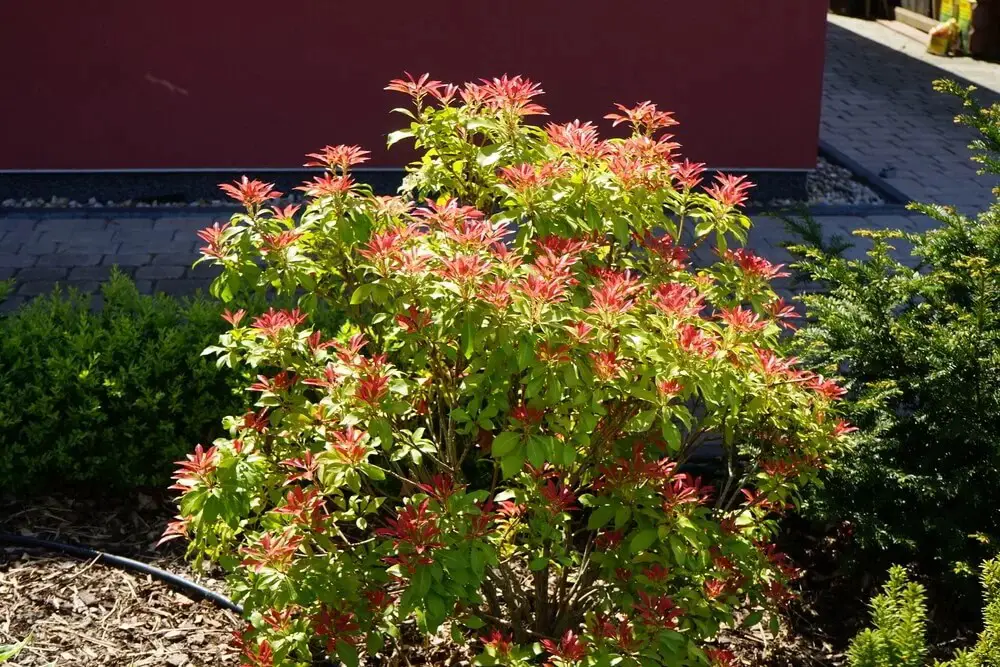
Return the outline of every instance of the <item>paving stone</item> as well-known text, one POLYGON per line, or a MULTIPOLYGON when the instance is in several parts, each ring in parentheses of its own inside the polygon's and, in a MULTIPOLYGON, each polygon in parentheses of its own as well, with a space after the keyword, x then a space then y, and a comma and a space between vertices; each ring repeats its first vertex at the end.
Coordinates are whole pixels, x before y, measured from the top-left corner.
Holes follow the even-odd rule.
POLYGON ((199 258, 198 253, 186 252, 184 253, 157 253, 152 258, 152 265, 175 265, 189 267, 199 258))
POLYGON ((24 281, 43 281, 52 282, 65 279, 68 274, 68 269, 63 267, 34 267, 22 269, 15 275, 19 282, 24 281))
POLYGON ((154 265, 144 266, 138 268, 135 275, 136 279, 145 279, 154 280, 179 278, 184 274, 185 268, 181 266, 154 265))
POLYGON ((116 253, 122 243, 115 241, 106 241, 102 242, 93 241, 89 242, 81 242, 57 243, 57 253, 62 254, 66 253, 89 254, 98 254, 100 255, 116 253))
POLYGON ((139 243, 148 243, 152 244, 163 243, 168 243, 173 240, 174 232, 169 230, 141 229, 135 229, 124 228, 113 231, 114 238, 124 243, 138 244, 139 243))
POLYGON ((39 281, 22 281, 19 276, 18 282, 17 293, 20 296, 31 297, 51 293, 56 285, 56 281, 45 280, 39 281))
MULTIPOLYGON (((67 280, 72 281, 105 281, 109 278, 113 268, 112 266, 79 266, 70 269, 67 280)), ((125 273, 130 273, 129 269, 118 269, 125 273)))
POLYGON ((97 266, 100 262, 103 255, 96 253, 86 254, 76 253, 62 253, 58 254, 45 254, 39 256, 36 265, 43 267, 47 266, 52 267, 69 267, 86 266, 84 267, 97 266))
POLYGON ((65 230, 70 229, 80 232, 94 232, 104 230, 107 226, 108 221, 104 219, 90 218, 81 218, 42 219, 37 223, 36 230, 43 232, 54 231, 61 232, 65 230))
POLYGON ((189 233, 193 235, 199 230, 211 225, 216 221, 225 221, 229 219, 228 215, 207 215, 191 217, 169 218, 158 219, 154 225, 154 229, 158 231, 168 231, 176 233, 179 232, 183 234, 189 233))
POLYGON ((17 295, 9 295, 4 301, 0 302, 0 313, 10 313, 18 309, 26 300, 25 298, 17 295))
POLYGON ((191 278, 198 278, 212 280, 222 272, 221 267, 206 263, 201 263, 196 266, 192 266, 187 269, 185 276, 191 278))
POLYGON ((101 261, 101 265, 116 265, 122 267, 136 267, 149 264, 152 256, 148 254, 134 253, 126 254, 120 253, 106 254, 101 261))
POLYGON ((195 241, 167 241, 163 242, 152 240, 150 241, 135 241, 123 242, 118 252, 122 254, 183 253, 191 253, 195 252, 195 241))
POLYGON ((53 242, 41 242, 36 241, 22 244, 18 250, 18 253, 21 253, 35 255, 54 254, 57 250, 57 243, 53 242))
POLYGON ((115 232, 126 231, 152 230, 154 226, 154 220, 141 218, 120 218, 109 221, 107 228, 115 232))
POLYGON ((0 267, 22 268, 27 267, 34 266, 38 256, 25 254, 4 252, 0 254, 0 267))
POLYGON ((985 200, 969 200, 968 191, 988 191, 1000 178, 972 176, 976 166, 969 161, 970 153, 967 145, 976 133, 953 123, 953 118, 961 109, 955 98, 932 91, 932 81, 943 76, 964 77, 978 84, 980 100, 987 104, 1000 99, 1000 65, 977 62, 967 58, 935 58, 924 53, 924 48, 916 42, 879 23, 832 15, 828 19, 821 138, 876 173, 886 166, 895 167, 896 175, 889 181, 912 199, 971 206, 983 204, 985 200))
POLYGON ((22 232, 34 231, 38 223, 38 219, 30 218, 19 218, 0 216, 0 229, 9 232, 17 231, 22 232))

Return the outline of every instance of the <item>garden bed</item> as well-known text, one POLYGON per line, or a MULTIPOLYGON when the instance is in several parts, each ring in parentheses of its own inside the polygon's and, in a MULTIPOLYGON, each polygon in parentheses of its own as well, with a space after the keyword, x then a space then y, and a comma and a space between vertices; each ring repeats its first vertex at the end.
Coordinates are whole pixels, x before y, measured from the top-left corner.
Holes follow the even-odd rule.
MULTIPOLYGON (((238 664, 238 652, 231 646, 232 632, 241 625, 237 615, 205 601, 196 601, 147 575, 35 550, 0 546, 0 599, 6 602, 0 610, 0 644, 14 643, 31 637, 13 664, 23 667, 50 665, 116 665, 185 667, 199 665, 225 666, 238 664)), ((212 590, 225 591, 219 576, 196 576, 184 561, 178 548, 153 549, 163 525, 166 506, 142 495, 138 502, 118 506, 85 502, 49 499, 27 506, 7 505, 0 531, 90 546, 113 554, 131 557, 181 576, 194 579, 212 590)))
MULTIPOLYGON (((0 645, 32 638, 14 663, 18 667, 93 664, 167 667, 223 667, 238 664, 238 652, 232 645, 232 632, 242 626, 236 615, 206 601, 196 601, 148 576, 90 562, 27 549, 0 546, 0 599, 7 603, 0 612, 0 645)), ((214 591, 227 592, 218 571, 199 575, 184 561, 179 543, 154 548, 171 511, 170 502, 141 495, 134 502, 84 501, 51 498, 29 504, 7 503, 3 508, 0 531, 86 545, 117 555, 125 555, 193 580, 214 591)), ((843 665, 845 644, 864 620, 865 604, 856 591, 836 586, 830 540, 801 540, 796 547, 802 556, 813 560, 801 596, 787 610, 783 629, 776 638, 759 629, 727 632, 720 642, 739 656, 743 664, 759 667, 843 665), (838 628, 829 628, 830 619, 837 619, 838 628), (816 621, 821 616, 827 622, 822 626, 816 621)), ((404 662, 375 664, 470 665, 470 647, 459 647, 440 640, 423 645, 415 631, 404 662)))
MULTIPOLYGON (((215 183, 232 180, 234 174, 182 174, 130 175, 128 187, 124 188, 124 177, 111 179, 98 174, 80 174, 6 175, 7 185, 0 181, 0 211, 71 209, 134 209, 138 211, 196 209, 239 210, 239 206, 219 193, 215 183), (13 196, 12 192, 31 192, 31 196, 13 196), (132 193, 128 196, 116 196, 125 192, 132 193), (146 193, 140 197, 133 193, 146 193)), ((791 178, 775 177, 775 173, 763 172, 750 177, 760 183, 749 206, 756 208, 828 205, 881 205, 889 202, 849 169, 818 155, 816 169, 808 174, 803 188, 800 174, 790 172, 791 178)), ((302 203, 302 194, 290 189, 311 174, 304 171, 300 174, 284 172, 256 174, 258 178, 275 182, 280 190, 288 193, 277 204, 302 203)), ((358 172, 358 179, 369 183, 379 192, 393 194, 400 183, 398 173, 391 170, 358 172)))

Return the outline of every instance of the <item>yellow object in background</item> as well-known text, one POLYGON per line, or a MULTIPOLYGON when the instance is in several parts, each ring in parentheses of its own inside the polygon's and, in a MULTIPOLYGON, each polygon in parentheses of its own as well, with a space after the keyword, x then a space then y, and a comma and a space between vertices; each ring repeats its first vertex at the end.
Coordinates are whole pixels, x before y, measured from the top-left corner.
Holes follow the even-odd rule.
POLYGON ((976 4, 976 0, 942 0, 940 20, 943 24, 951 20, 956 20, 958 30, 954 45, 954 50, 963 54, 969 54, 969 42, 972 17, 976 4))
POLYGON ((927 50, 930 54, 943 56, 948 55, 959 36, 959 24, 956 18, 951 18, 937 25, 930 32, 930 40, 927 50))

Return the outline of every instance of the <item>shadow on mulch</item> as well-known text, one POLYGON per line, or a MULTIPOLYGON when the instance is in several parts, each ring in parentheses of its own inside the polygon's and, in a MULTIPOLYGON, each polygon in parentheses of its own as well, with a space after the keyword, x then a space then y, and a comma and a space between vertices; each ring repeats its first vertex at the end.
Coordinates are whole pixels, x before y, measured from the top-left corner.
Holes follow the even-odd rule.
MULTIPOLYGON (((238 652, 230 646, 233 631, 241 625, 238 617, 207 602, 196 602, 146 575, 29 549, 0 546, 0 645, 31 637, 26 647, 11 663, 14 667, 37 667, 52 665, 117 665, 137 667, 223 667, 239 664, 238 652)), ((153 549, 169 513, 167 506, 145 495, 127 507, 110 509, 104 503, 43 499, 27 507, 10 503, 0 508, 0 531, 83 545, 138 559, 223 592, 225 587, 218 575, 195 575, 184 561, 179 547, 153 549)))

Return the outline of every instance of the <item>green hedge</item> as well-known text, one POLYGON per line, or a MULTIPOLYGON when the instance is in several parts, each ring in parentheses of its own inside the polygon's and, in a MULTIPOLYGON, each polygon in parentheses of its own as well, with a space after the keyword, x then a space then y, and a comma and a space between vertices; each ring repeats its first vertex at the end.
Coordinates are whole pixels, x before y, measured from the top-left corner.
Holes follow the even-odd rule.
POLYGON ((216 368, 214 359, 200 356, 203 349, 214 342, 227 325, 220 319, 221 305, 202 297, 180 300, 165 295, 141 296, 128 278, 116 273, 103 288, 103 309, 91 311, 91 297, 70 291, 40 297, 0 320, 0 491, 21 495, 79 487, 112 492, 140 487, 165 487, 175 462, 199 442, 209 442, 221 434, 221 417, 239 410, 242 403, 232 370, 216 368))

